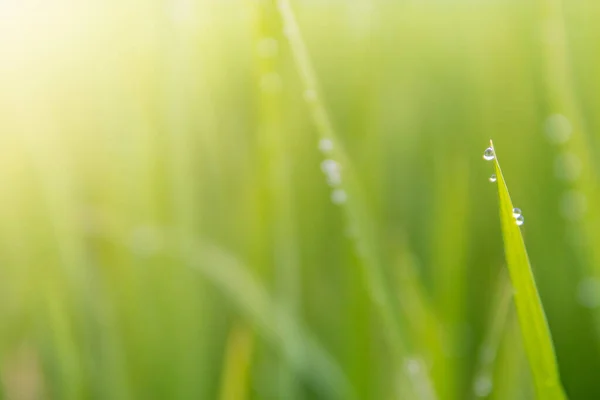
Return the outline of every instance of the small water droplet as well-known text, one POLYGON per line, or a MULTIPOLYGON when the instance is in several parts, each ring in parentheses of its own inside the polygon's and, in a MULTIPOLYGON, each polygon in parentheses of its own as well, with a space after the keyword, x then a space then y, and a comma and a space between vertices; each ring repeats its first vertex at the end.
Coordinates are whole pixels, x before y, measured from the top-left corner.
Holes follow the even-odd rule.
POLYGON ((521 209, 517 208, 513 208, 512 213, 514 218, 517 218, 521 216, 522 214, 522 213, 521 209))
POLYGON ((336 161, 330 159, 326 159, 321 164, 321 169, 326 176, 327 182, 330 186, 337 186, 341 184, 342 179, 341 175, 341 171, 339 165, 336 161))
POLYGON ((484 151, 484 152, 483 156, 484 160, 490 161, 494 159, 495 157, 495 155, 493 149, 490 147, 484 151))
POLYGON ((515 218, 516 224, 518 226, 522 226, 524 223, 524 219, 523 215, 519 215, 519 216, 515 218))
POLYGON ((328 138, 324 138, 319 141, 319 145, 318 146, 320 151, 324 153, 330 153, 333 149, 334 145, 332 140, 328 138))
POLYGON ((580 304, 585 307, 591 309, 596 308, 600 306, 600 279, 593 277, 586 277, 579 282, 577 289, 577 298, 580 304))
POLYGON ((490 183, 491 181, 492 183, 497 181, 497 179, 496 174, 492 174, 489 179, 490 183))
POLYGON ((331 200, 334 204, 339 205, 340 205, 344 204, 347 200, 347 196, 346 192, 342 189, 336 189, 332 191, 331 196, 331 200))
POLYGON ((473 390, 477 397, 485 397, 489 395, 492 391, 493 385, 492 381, 490 377, 486 375, 481 376, 477 377, 474 383, 473 390))
POLYGON ((569 139, 571 135, 572 131, 572 126, 568 118, 561 114, 555 114, 548 117, 545 123, 545 130, 548 140, 554 144, 562 144, 566 143, 569 139))
POLYGON ((421 367, 419 361, 415 359, 411 358, 410 358, 405 361, 404 365, 406 370, 409 374, 413 376, 418 374, 420 371, 421 367))
POLYGON ((326 174, 328 174, 334 171, 340 170, 337 162, 328 158, 321 163, 321 170, 326 174))

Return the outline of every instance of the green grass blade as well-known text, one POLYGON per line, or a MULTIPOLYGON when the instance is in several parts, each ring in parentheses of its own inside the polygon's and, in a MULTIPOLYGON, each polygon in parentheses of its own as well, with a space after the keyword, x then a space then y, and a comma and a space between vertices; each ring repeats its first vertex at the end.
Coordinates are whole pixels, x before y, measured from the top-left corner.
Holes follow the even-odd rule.
MULTIPOLYGON (((263 177, 264 198, 270 206, 265 208, 263 217, 272 227, 272 232, 265 237, 263 247, 266 258, 273 257, 273 270, 276 290, 274 300, 281 306, 285 313, 294 316, 299 315, 302 307, 300 246, 298 241, 293 173, 294 154, 290 145, 294 140, 289 130, 285 128, 285 116, 283 90, 259 90, 257 119, 259 126, 259 140, 261 144, 262 173, 263 177)), ((279 21, 273 4, 266 2, 252 2, 251 10, 257 15, 254 27, 257 47, 266 40, 276 41, 278 35, 279 21)), ((279 396, 292 400, 298 397, 298 388, 292 373, 284 360, 278 360, 282 365, 277 368, 277 375, 273 378, 277 383, 279 396)), ((257 54, 254 61, 261 80, 271 76, 278 77, 281 66, 281 57, 277 55, 266 57, 257 54)))
POLYGON ((499 349, 508 329, 510 319, 515 317, 511 314, 512 298, 513 291, 508 277, 506 271, 502 270, 498 278, 496 285, 496 292, 491 309, 489 324, 482 344, 480 348, 479 355, 474 376, 473 389, 475 397, 487 397, 486 392, 492 392, 495 387, 493 380, 496 367, 496 361, 499 349))
POLYGON ((352 169, 352 165, 335 131, 331 120, 321 97, 317 78, 307 49, 289 0, 278 0, 277 3, 288 42, 304 91, 304 95, 320 139, 331 142, 333 149, 329 156, 344 168, 344 182, 338 187, 349 199, 342 201, 349 230, 354 232, 353 237, 371 299, 374 303, 386 328, 386 333, 395 358, 404 358, 423 367, 413 369, 415 373, 409 377, 411 384, 415 386, 419 398, 431 400, 438 398, 437 394, 427 368, 420 354, 416 354, 410 335, 406 318, 398 309, 392 289, 388 283, 383 263, 377 250, 376 229, 364 200, 362 188, 352 169))
POLYGON ((514 290, 514 300, 524 341, 524 345, 531 369, 538 397, 542 399, 566 399, 561 385, 556 358, 549 328, 537 289, 521 232, 513 216, 513 206, 492 141, 490 142, 495 155, 494 161, 497 178, 501 222, 504 244, 506 261, 514 290))
POLYGON ((301 323, 283 307, 274 302, 264 286, 250 273, 250 269, 235 257, 215 245, 199 240, 190 239, 187 245, 182 246, 182 256, 189 265, 200 272, 202 276, 217 287, 240 311, 266 341, 279 351, 284 359, 296 374, 314 387, 319 393, 328 398, 339 399, 355 399, 355 391, 339 365, 301 323))

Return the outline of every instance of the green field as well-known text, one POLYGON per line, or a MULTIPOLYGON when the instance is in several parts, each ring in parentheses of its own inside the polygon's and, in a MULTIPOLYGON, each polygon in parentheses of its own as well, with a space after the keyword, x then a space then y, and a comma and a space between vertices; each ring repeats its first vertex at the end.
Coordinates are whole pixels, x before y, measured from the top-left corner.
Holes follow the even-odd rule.
POLYGON ((0 400, 240 399, 371 399, 376 400, 565 399, 591 400, 600 398, 600 85, 600 2, 555 0, 346 0, 0 0, 0 400), (502 166, 481 158, 491 139, 502 166), (513 205, 521 209, 526 222, 516 229, 509 213, 513 205))

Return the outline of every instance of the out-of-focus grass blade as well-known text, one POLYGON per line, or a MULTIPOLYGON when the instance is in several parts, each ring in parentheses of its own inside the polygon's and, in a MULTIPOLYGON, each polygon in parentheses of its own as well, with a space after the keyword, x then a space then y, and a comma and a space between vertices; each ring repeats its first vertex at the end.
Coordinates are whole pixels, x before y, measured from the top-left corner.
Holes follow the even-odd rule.
POLYGON ((415 387, 420 399, 436 399, 437 395, 427 368, 419 355, 411 355, 414 349, 405 316, 400 313, 388 281, 383 264, 377 249, 376 230, 364 200, 362 188, 352 169, 352 165, 337 136, 326 108, 321 98, 316 75, 293 10, 288 0, 276 0, 280 12, 286 37, 304 89, 304 96, 309 106, 312 117, 321 141, 331 143, 330 160, 340 164, 344 170, 343 182, 332 194, 341 194, 343 199, 339 202, 346 214, 349 231, 353 232, 353 237, 371 298, 380 314, 395 358, 407 357, 414 365, 419 364, 420 368, 413 368, 410 381, 415 387))
MULTIPOLYGON (((479 399, 486 398, 492 400, 503 400, 507 399, 516 400, 532 400, 535 396, 535 392, 534 385, 523 346, 523 342, 519 324, 516 315, 511 315, 506 322, 505 334, 499 346, 494 368, 493 381, 490 382, 493 386, 489 388, 491 392, 488 397, 480 396, 479 399)), ((482 389, 482 385, 480 380, 478 390, 482 389)))
POLYGON ((498 350, 505 335, 506 329, 509 321, 509 317, 515 318, 511 313, 512 288, 509 279, 505 270, 502 270, 497 282, 496 294, 491 309, 490 321, 488 327, 484 340, 480 348, 473 384, 474 398, 487 398, 494 388, 493 373, 496 366, 496 361, 498 350))
POLYGON ((498 187, 500 215, 504 244, 506 261, 514 290, 514 298, 524 343, 536 389, 538 398, 543 399, 566 399, 565 395, 561 385, 556 358, 550 332, 534 279, 522 235, 513 215, 513 206, 500 166, 496 152, 490 140, 490 144, 495 156, 494 161, 498 187))
POLYGON ((249 379, 254 342, 254 333, 247 327, 238 323, 232 327, 229 337, 226 349, 221 388, 220 400, 246 400, 249 396, 249 379))
POLYGON ((354 391, 340 368, 327 352, 305 330, 298 321, 279 307, 269 296, 265 288, 248 271, 240 261, 217 246, 199 240, 188 243, 182 250, 182 255, 190 266, 200 271, 204 277, 219 289, 235 304, 248 320, 268 342, 279 350, 294 372, 304 379, 327 398, 351 399, 355 397, 354 391))

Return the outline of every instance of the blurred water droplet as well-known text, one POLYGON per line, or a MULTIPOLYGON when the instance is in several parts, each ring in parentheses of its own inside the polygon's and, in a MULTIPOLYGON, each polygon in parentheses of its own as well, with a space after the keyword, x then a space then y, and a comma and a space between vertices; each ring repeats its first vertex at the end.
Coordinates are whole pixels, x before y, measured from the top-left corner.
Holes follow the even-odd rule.
POLYGON ((484 152, 483 156, 484 160, 490 161, 494 159, 495 157, 495 155, 493 149, 490 147, 484 151, 484 152))
POLYGON ((279 74, 274 72, 270 72, 263 75, 260 80, 260 86, 261 90, 267 93, 276 93, 280 91, 282 87, 282 82, 281 78, 279 74))
POLYGON ((571 135, 572 131, 572 126, 568 118, 561 114, 555 114, 548 117, 545 123, 545 132, 548 139, 551 143, 558 144, 562 144, 566 143, 569 139, 571 135))
POLYGON ((419 361, 415 359, 411 358, 410 358, 405 361, 404 366, 406 371, 411 375, 417 375, 420 371, 421 367, 419 361))
POLYGON ((518 226, 522 226, 524 223, 524 219, 523 215, 519 215, 521 216, 516 217, 515 221, 518 226))
POLYGON ((474 393, 477 397, 487 397, 491 392, 493 387, 493 383, 490 377, 486 375, 481 376, 477 377, 474 383, 473 389, 474 393))
POLYGON ((334 171, 340 170, 337 162, 328 158, 321 163, 321 170, 326 174, 328 174, 334 171))
POLYGON ((338 163, 334 160, 326 159, 321 164, 321 170, 325 173, 328 185, 333 186, 340 186, 342 179, 341 175, 341 171, 338 163))
POLYGON ((577 289, 577 299, 580 304, 585 307, 591 309, 596 308, 600 306, 600 279, 593 277, 586 277, 579 282, 577 289))
POLYGON ((571 221, 576 221, 582 218, 587 210, 587 200, 586 196, 582 193, 575 190, 571 190, 563 195, 560 206, 561 212, 564 218, 571 221))
POLYGON ((270 37, 261 38, 257 43, 256 47, 257 53, 260 57, 264 58, 268 58, 275 57, 278 52, 278 41, 275 39, 270 37))
POLYGON ((332 140, 328 138, 324 138, 319 141, 319 145, 318 146, 320 151, 324 153, 330 153, 333 149, 334 145, 332 140))
POLYGON ((518 217, 522 216, 522 212, 521 209, 517 208, 513 208, 513 209, 512 213, 514 218, 518 218, 518 217))
POLYGON ((492 174, 489 179, 490 183, 491 181, 492 183, 497 181, 497 178, 495 174, 492 174))
POLYGON ((570 153, 566 153, 558 156, 555 162, 555 174, 557 178, 564 181, 571 182, 575 181, 580 175, 582 170, 582 165, 580 159, 574 154, 570 153))
POLYGON ((342 189, 336 189, 332 191, 331 196, 331 200, 334 204, 339 205, 344 204, 347 200, 347 196, 346 192, 342 189))

